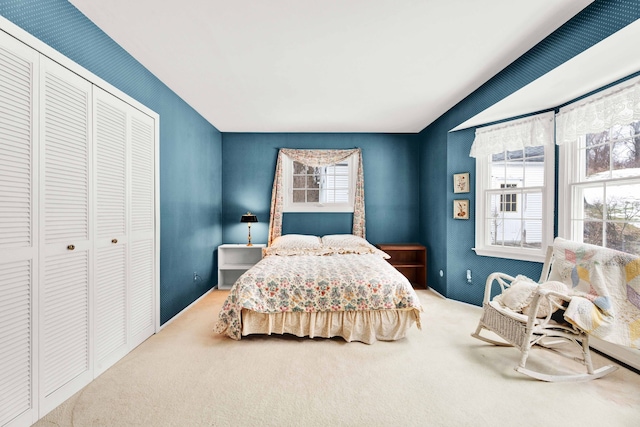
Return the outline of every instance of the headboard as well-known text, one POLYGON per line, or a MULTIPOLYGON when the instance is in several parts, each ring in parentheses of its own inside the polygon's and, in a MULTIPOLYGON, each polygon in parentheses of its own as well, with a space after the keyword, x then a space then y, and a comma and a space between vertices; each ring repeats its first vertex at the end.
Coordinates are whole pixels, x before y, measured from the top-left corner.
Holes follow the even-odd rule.
POLYGON ((329 234, 352 234, 353 213, 284 213, 282 224, 282 234, 305 234, 321 236, 329 234))

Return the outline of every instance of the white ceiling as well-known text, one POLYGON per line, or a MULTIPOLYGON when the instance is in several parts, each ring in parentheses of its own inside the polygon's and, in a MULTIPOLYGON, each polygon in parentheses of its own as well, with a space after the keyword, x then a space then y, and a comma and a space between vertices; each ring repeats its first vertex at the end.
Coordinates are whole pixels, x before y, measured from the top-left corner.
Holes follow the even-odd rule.
POLYGON ((411 133, 420 131, 498 72, 581 10, 594 0, 547 0, 525 1, 501 0, 404 0, 306 0, 185 0, 178 2, 163 0, 69 0, 83 13, 218 129, 224 132, 352 132, 411 133))

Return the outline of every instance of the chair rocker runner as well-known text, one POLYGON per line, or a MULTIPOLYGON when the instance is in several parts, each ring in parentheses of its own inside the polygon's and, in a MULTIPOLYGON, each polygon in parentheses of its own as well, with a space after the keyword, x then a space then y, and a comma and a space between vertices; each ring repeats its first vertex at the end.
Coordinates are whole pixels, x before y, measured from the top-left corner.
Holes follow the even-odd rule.
MULTIPOLYGON (((519 365, 515 367, 516 371, 540 380, 552 382, 589 380, 599 378, 616 370, 616 366, 610 365, 594 370, 589 345, 589 334, 562 319, 558 314, 562 314, 572 297, 564 293, 537 286, 529 303, 525 314, 506 307, 497 299, 491 300, 491 293, 494 282, 500 286, 500 296, 523 276, 513 277, 504 273, 496 272, 487 277, 483 302, 483 313, 476 330, 471 336, 488 343, 500 346, 513 346, 522 352, 519 365), (586 366, 586 373, 556 374, 549 374, 530 369, 526 365, 530 350, 536 345, 555 352, 586 366), (484 329, 493 332, 507 342, 499 341, 480 335, 484 329), (567 343, 574 351, 566 351, 567 343), (576 349, 579 356, 575 357, 576 349)), ((542 284, 549 279, 553 255, 553 247, 549 246, 546 258, 538 284, 542 284)))

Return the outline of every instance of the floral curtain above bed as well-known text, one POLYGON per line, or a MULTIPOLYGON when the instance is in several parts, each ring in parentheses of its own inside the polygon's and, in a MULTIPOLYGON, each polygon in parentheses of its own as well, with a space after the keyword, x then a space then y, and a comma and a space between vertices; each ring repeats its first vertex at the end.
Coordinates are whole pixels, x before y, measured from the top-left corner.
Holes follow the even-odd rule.
POLYGON ((358 158, 358 164, 355 193, 352 234, 360 237, 365 238, 365 217, 364 194, 364 182, 361 149, 359 148, 347 150, 328 150, 314 149, 310 150, 290 149, 283 148, 279 150, 276 167, 272 192, 270 215, 269 238, 268 243, 270 247, 273 240, 282 234, 282 223, 284 199, 283 178, 283 164, 285 155, 299 162, 312 167, 319 167, 328 166, 344 160, 352 155, 357 154, 358 158))

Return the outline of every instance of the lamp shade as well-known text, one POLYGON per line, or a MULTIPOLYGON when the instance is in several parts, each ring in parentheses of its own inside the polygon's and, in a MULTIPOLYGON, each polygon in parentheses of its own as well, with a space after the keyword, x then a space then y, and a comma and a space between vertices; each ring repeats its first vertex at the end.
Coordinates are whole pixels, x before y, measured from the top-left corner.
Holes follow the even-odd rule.
POLYGON ((242 215, 241 220, 242 223, 251 223, 258 222, 257 216, 248 212, 247 213, 247 214, 242 215))

